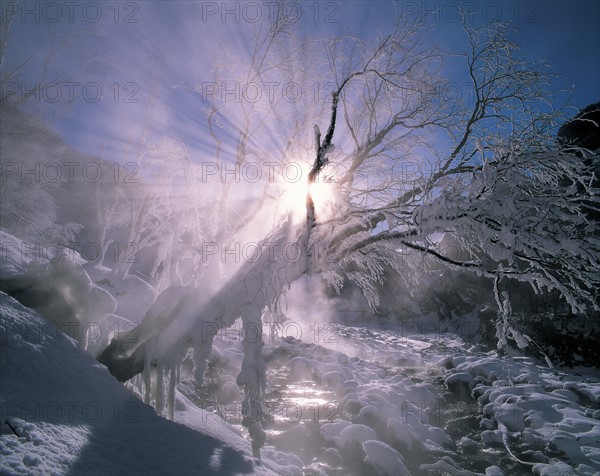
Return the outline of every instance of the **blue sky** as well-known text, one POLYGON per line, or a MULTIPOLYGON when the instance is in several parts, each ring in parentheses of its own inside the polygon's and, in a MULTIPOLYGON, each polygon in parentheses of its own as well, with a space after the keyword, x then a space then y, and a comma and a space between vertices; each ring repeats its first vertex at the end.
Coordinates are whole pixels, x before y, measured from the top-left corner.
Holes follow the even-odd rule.
MULTIPOLYGON (((32 61, 23 71, 19 85, 29 90, 39 77, 43 61, 49 50, 49 32, 55 18, 60 12, 59 38, 73 36, 74 40, 53 58, 48 77, 72 78, 79 85, 73 86, 76 97, 68 116, 60 111, 58 105, 42 100, 40 106, 51 117, 52 125, 69 143, 92 155, 99 155, 104 148, 114 157, 121 155, 126 138, 142 128, 148 110, 152 110, 153 120, 167 128, 177 124, 173 131, 194 148, 209 147, 204 134, 194 132, 203 128, 202 104, 195 98, 172 88, 181 82, 211 81, 211 67, 224 39, 230 41, 234 52, 242 57, 249 54, 248 28, 259 15, 262 19, 270 13, 273 3, 259 5, 253 2, 139 1, 135 2, 83 2, 73 11, 68 11, 65 2, 3 2, 1 13, 4 17, 9 9, 27 6, 29 13, 18 12, 13 23, 13 37, 8 44, 7 57, 13 65, 32 56, 32 61), (95 102, 98 91, 94 84, 82 91, 90 82, 100 86, 102 96, 95 102), (80 99, 84 92, 88 101, 80 99)), ((304 34, 314 38, 343 33, 371 39, 379 32, 389 31, 398 15, 403 19, 417 17, 431 26, 430 39, 450 49, 460 49, 464 42, 457 16, 458 4, 470 11, 472 26, 496 19, 509 22, 521 32, 514 38, 521 44, 523 52, 533 59, 548 57, 554 71, 562 76, 555 84, 574 87, 571 103, 578 108, 600 100, 600 2, 592 0, 574 1, 511 1, 452 2, 436 1, 397 2, 381 1, 300 1, 291 14, 299 14, 299 27, 304 34)), ((63 97, 70 92, 62 86, 63 97)))

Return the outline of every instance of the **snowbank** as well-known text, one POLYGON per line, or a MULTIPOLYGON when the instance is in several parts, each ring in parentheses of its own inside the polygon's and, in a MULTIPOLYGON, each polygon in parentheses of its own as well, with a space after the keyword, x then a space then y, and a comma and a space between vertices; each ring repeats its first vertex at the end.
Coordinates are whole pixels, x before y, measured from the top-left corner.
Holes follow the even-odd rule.
POLYGON ((120 276, 115 274, 108 268, 90 262, 85 265, 84 268, 96 286, 100 287, 108 292, 116 299, 117 305, 115 314, 124 318, 136 324, 140 323, 148 309, 151 307, 156 297, 155 291, 147 282, 136 276, 132 275, 120 276))
POLYGON ((404 464, 403 459, 399 452, 383 442, 374 440, 369 440, 362 443, 362 447, 366 455, 364 461, 376 470, 378 475, 385 476, 411 476, 404 464))
POLYGON ((83 267, 85 261, 74 251, 59 247, 46 247, 25 242, 4 232, 0 232, 1 256, 0 261, 0 289, 14 297, 21 303, 38 311, 43 315, 61 331, 72 337, 86 347, 88 334, 98 334, 100 322, 116 310, 116 301, 109 293, 94 284, 83 267))
POLYGON ((534 474, 552 475, 557 474, 598 474, 600 467, 600 410, 595 410, 600 392, 596 371, 581 369, 581 375, 546 367, 527 357, 504 359, 489 357, 472 356, 454 360, 455 366, 445 381, 450 389, 456 382, 465 382, 472 390, 472 394, 483 407, 484 418, 481 423, 486 430, 481 433, 481 440, 484 446, 504 445, 508 451, 516 451, 528 460, 535 459, 541 463, 532 467, 534 474))
POLYGON ((0 418, 4 424, 0 433, 0 474, 122 474, 133 475, 164 474, 275 474, 268 466, 278 472, 280 465, 267 459, 262 465, 250 457, 250 444, 228 425, 216 417, 194 407, 182 396, 178 394, 176 418, 193 428, 160 418, 151 407, 140 402, 111 376, 106 369, 80 348, 73 339, 61 334, 47 332, 47 322, 36 312, 23 306, 4 293, 0 293, 0 366, 2 382, 0 389, 0 418))

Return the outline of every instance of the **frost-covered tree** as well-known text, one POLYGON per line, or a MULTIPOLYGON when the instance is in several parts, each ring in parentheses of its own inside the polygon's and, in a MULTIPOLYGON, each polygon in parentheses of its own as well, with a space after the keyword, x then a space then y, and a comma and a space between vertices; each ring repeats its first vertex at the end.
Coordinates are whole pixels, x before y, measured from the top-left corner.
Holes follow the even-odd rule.
POLYGON ((68 174, 61 169, 60 158, 66 161, 81 160, 56 134, 43 119, 65 117, 72 109, 75 96, 69 99, 70 94, 64 94, 56 87, 63 84, 76 84, 97 72, 98 67, 106 67, 106 60, 97 50, 82 48, 83 54, 75 50, 85 44, 85 40, 94 37, 98 31, 95 27, 86 28, 63 20, 40 25, 47 32, 43 46, 35 44, 23 45, 18 35, 19 23, 23 24, 18 9, 7 6, 2 12, 0 24, 0 225, 3 230, 27 240, 48 245, 66 245, 74 240, 81 228, 79 224, 65 222, 57 197, 64 189, 68 174), (70 56, 78 58, 77 67, 66 72, 61 61, 70 56))
MULTIPOLYGON (((243 319, 245 356, 237 382, 245 391, 244 412, 256 455, 265 438, 259 417, 265 379, 265 364, 261 356, 262 313, 277 314, 279 299, 292 282, 307 274, 319 275, 339 289, 348 279, 359 285, 371 307, 378 305, 378 290, 390 266, 405 276, 425 257, 493 279, 498 309, 498 340, 503 345, 509 337, 522 347, 530 341, 511 322, 510 298, 502 288, 507 279, 528 283, 536 290, 557 289, 576 311, 597 303, 600 288, 598 226, 585 210, 598 204, 591 165, 572 152, 557 147, 555 129, 565 119, 550 101, 550 80, 545 63, 524 61, 506 25, 493 24, 478 28, 464 27, 467 50, 453 56, 424 42, 421 26, 401 24, 391 33, 369 41, 351 37, 338 37, 314 42, 298 37, 291 24, 278 17, 275 22, 253 25, 254 48, 249 60, 225 51, 216 63, 215 78, 226 78, 228 73, 243 84, 302 84, 306 93, 316 81, 327 85, 327 94, 294 101, 228 101, 203 87, 186 83, 185 91, 197 92, 207 109, 207 129, 214 143, 218 163, 241 166, 252 157, 261 164, 303 162, 306 188, 299 196, 301 214, 288 210, 259 246, 276 251, 243 263, 215 294, 198 287, 167 287, 135 331, 112 342, 99 359, 122 381, 143 371, 148 402, 154 392, 158 412, 172 413, 176 370, 190 348, 194 349, 197 377, 201 378, 216 330, 243 319), (445 57, 463 67, 469 94, 449 95, 451 82, 443 76, 445 57), (463 251, 458 255, 440 244, 439 236, 447 236, 463 251), (292 247, 297 251, 294 260, 280 250, 292 247)), ((221 183, 220 201, 214 212, 219 219, 215 240, 242 240, 244 230, 257 214, 255 208, 241 209, 235 223, 229 222, 233 185, 221 183)), ((265 182, 252 185, 261 208, 289 184, 265 182)))
POLYGON ((2 108, 0 127, 0 226, 2 230, 19 237, 41 245, 62 244, 70 242, 82 227, 74 223, 61 223, 56 197, 64 180, 56 177, 56 169, 52 163, 52 155, 64 153, 67 148, 43 122, 30 117, 11 105, 4 104, 2 108))

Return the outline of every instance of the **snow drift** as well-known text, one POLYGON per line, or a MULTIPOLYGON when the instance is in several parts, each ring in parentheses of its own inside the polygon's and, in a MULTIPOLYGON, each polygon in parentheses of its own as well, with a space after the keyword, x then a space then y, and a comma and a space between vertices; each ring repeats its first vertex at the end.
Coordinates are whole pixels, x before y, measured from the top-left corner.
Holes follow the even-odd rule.
MULTIPOLYGON (((193 429, 159 417, 152 408, 138 400, 112 377, 107 370, 79 347, 75 341, 62 333, 48 332, 48 322, 36 312, 23 306, 4 293, 0 293, 0 416, 3 423, 0 435, 0 472, 14 474, 121 474, 134 475, 163 474, 274 474, 269 468, 251 459, 249 443, 230 426, 215 416, 193 407, 184 397, 178 396, 176 420, 185 420, 193 429)), ((279 472, 282 468, 274 462, 265 461, 279 472)))

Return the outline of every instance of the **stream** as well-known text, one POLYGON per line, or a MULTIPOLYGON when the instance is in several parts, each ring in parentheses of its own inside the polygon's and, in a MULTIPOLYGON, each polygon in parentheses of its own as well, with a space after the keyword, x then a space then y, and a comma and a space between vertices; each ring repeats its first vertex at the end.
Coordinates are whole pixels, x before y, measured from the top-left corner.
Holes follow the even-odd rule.
MULTIPOLYGON (((328 439, 323 432, 324 425, 359 423, 373 428, 380 437, 382 428, 377 419, 378 412, 370 406, 373 417, 362 407, 368 407, 369 400, 377 402, 380 395, 393 396, 397 390, 399 396, 394 405, 403 423, 412 421, 415 428, 439 427, 444 432, 429 431, 438 438, 438 445, 426 443, 409 451, 403 450, 404 462, 411 475, 453 474, 443 470, 418 468, 423 464, 431 464, 450 457, 457 468, 481 474, 491 465, 496 465, 508 475, 531 475, 531 466, 519 463, 510 457, 502 444, 481 445, 482 408, 466 389, 453 388, 451 392, 443 382, 447 373, 443 367, 443 358, 467 357, 490 357, 478 347, 466 344, 460 336, 449 334, 407 334, 401 330, 347 326, 339 324, 328 324, 328 341, 315 343, 289 338, 273 339, 265 345, 264 353, 268 368, 265 395, 265 415, 263 426, 267 434, 267 445, 300 458, 304 475, 356 476, 368 474, 369 468, 362 465, 362 458, 342 450, 334 436, 328 439)), ((227 345, 220 349, 220 358, 209 365, 204 386, 197 391, 213 398, 219 381, 236 377, 235 365, 223 366, 224 356, 232 355, 233 349, 227 345)), ((247 435, 238 418, 229 413, 224 417, 247 435)), ((233 405, 241 405, 241 394, 233 405)), ((401 441, 396 447, 402 449, 401 441)))

